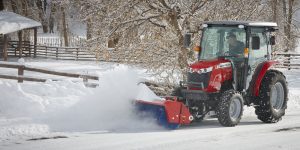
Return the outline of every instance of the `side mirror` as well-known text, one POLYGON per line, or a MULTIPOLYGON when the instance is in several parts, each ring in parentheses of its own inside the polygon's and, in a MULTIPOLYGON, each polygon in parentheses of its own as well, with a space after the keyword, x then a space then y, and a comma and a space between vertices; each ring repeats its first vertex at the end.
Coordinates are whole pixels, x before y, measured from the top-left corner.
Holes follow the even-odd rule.
POLYGON ((190 46, 191 42, 191 34, 190 33, 186 33, 184 36, 184 47, 187 48, 190 46))
POLYGON ((252 39, 252 49, 255 50, 259 50, 260 48, 260 38, 257 36, 253 36, 252 39))
POLYGON ((271 45, 275 45, 276 43, 275 36, 271 36, 270 39, 270 43, 271 45))

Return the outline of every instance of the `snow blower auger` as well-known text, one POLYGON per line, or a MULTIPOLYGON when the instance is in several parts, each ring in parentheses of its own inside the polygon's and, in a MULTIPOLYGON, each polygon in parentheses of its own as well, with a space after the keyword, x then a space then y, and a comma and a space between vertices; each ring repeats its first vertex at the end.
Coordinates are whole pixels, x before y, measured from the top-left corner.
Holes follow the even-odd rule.
POLYGON ((168 129, 177 129, 180 125, 185 124, 190 124, 190 123, 193 119, 193 117, 189 112, 188 108, 181 102, 177 101, 177 97, 165 97, 164 96, 165 100, 145 101, 141 100, 137 100, 135 104, 138 110, 138 111, 147 113, 146 114, 146 115, 155 118, 158 124, 168 129))
MULTIPOLYGON (((286 79, 283 73, 273 67, 277 62, 272 59, 272 48, 275 43, 275 38, 274 33, 277 29, 277 24, 270 22, 223 21, 208 21, 202 25, 202 32, 201 45, 194 48, 198 55, 198 61, 190 65, 188 70, 186 82, 181 84, 173 93, 174 98, 168 98, 164 101, 157 101, 151 102, 141 101, 137 101, 138 108, 143 111, 149 111, 157 119, 158 123, 168 128, 173 129, 177 128, 180 124, 188 124, 195 121, 200 121, 211 112, 217 117, 220 124, 227 127, 237 126, 241 119, 244 105, 253 106, 258 119, 266 123, 275 123, 281 120, 285 113, 287 107, 288 91, 286 79)), ((185 34, 184 45, 189 48, 192 33, 185 34)))

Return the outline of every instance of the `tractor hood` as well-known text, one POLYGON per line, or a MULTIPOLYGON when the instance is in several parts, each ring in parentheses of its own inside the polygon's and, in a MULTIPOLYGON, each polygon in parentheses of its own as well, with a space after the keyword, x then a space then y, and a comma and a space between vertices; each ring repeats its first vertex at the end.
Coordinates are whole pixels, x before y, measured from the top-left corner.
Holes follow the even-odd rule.
POLYGON ((224 67, 229 66, 231 65, 230 60, 227 60, 223 58, 218 58, 220 59, 206 60, 201 60, 195 63, 190 65, 189 67, 194 71, 201 69, 207 69, 212 70, 214 68, 220 68, 224 67))
POLYGON ((190 65, 189 68, 190 66, 187 76, 187 83, 188 89, 195 90, 201 90, 207 92, 215 92, 219 91, 223 82, 232 79, 232 66, 231 61, 224 58, 217 58, 219 59, 207 60, 202 60, 190 65))

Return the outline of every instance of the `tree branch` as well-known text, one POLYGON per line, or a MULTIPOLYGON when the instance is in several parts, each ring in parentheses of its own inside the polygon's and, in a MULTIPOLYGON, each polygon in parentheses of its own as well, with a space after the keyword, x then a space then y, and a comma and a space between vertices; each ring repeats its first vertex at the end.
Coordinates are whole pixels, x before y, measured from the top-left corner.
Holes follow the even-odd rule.
POLYGON ((165 8, 170 9, 172 9, 166 4, 165 0, 158 0, 165 8))
POLYGON ((112 35, 113 33, 117 31, 117 29, 124 25, 134 22, 142 21, 146 20, 150 20, 150 19, 159 17, 163 14, 158 14, 160 15, 156 15, 145 17, 140 18, 126 21, 119 24, 113 29, 112 29, 108 35, 108 37, 112 35))

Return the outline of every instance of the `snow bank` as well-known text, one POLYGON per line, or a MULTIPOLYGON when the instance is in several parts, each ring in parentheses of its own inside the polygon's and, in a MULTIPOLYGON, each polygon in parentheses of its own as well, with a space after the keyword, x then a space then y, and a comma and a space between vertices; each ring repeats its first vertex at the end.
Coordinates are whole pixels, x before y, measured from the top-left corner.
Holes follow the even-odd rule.
MULTIPOLYGON (((57 81, 56 82, 48 81, 45 83, 40 83, 26 82, 21 84, 11 81, 0 81, 0 90, 4 91, 0 100, 0 116, 2 115, 10 118, 23 117, 30 118, 34 124, 48 125, 52 131, 80 131, 103 130, 124 130, 157 129, 158 127, 152 119, 142 119, 137 117, 134 107, 132 103, 135 98, 147 100, 160 99, 152 91, 142 84, 138 84, 140 80, 138 73, 125 66, 121 65, 100 74, 99 87, 94 89, 85 87, 82 83, 75 83, 69 80, 57 81)), ((0 135, 9 133, 7 128, 1 128, 0 135)), ((22 127, 23 132, 26 127, 22 127)), ((38 126, 36 130, 40 130, 38 126)))
POLYGON ((53 82, 49 81, 45 83, 37 83, 27 82, 20 84, 14 81, 0 81, 0 88, 1 92, 0 103, 0 113, 8 117, 32 117, 36 118, 43 114, 47 112, 58 111, 56 110, 62 109, 66 106, 73 104, 79 101, 81 95, 84 95, 88 92, 85 89, 84 85, 74 83, 70 81, 66 80, 65 81, 53 82))
POLYGON ((49 128, 47 125, 41 124, 27 123, 25 123, 29 121, 25 119, 20 119, 16 120, 8 119, 1 118, 0 125, 0 142, 3 142, 8 141, 11 139, 20 139, 25 138, 29 139, 34 137, 43 136, 50 134, 49 128))

